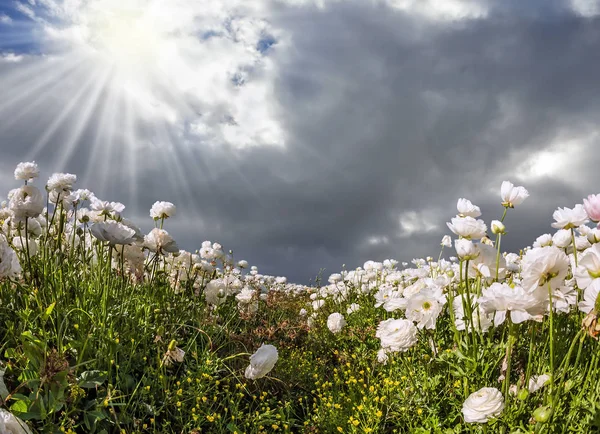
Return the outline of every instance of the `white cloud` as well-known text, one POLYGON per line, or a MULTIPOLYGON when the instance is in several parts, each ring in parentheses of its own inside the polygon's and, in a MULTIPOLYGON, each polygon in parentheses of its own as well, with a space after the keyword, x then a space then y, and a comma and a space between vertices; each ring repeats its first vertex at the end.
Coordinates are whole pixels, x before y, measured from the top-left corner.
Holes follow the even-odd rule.
POLYGON ((438 230, 439 230, 439 226, 434 221, 436 214, 427 210, 411 210, 402 213, 399 218, 400 232, 399 236, 403 238, 412 236, 413 235, 420 235, 438 230))
POLYGON ((17 55, 13 53, 0 53, 0 63, 16 63, 20 62, 24 59, 24 55, 17 55))
POLYGON ((596 16, 600 14, 600 0, 570 0, 570 5, 572 10, 577 14, 586 17, 592 17, 596 16))
POLYGON ((11 24, 13 20, 7 15, 5 14, 0 14, 0 23, 3 24, 11 24))

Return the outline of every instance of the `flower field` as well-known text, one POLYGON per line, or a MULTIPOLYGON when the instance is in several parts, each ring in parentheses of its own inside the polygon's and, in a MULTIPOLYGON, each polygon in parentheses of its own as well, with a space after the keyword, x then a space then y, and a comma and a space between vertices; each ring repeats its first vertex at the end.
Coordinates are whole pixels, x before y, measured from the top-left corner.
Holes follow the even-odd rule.
POLYGON ((557 208, 551 231, 520 252, 501 252, 502 237, 518 220, 518 207, 529 195, 526 189, 506 181, 499 188, 497 221, 483 222, 479 208, 463 197, 457 201, 457 215, 450 211, 448 226, 454 237, 445 236, 429 257, 402 264, 390 259, 322 277, 311 287, 289 283, 285 277, 264 275, 216 242, 206 241, 194 252, 182 251, 167 231, 177 208, 170 202, 156 202, 149 213, 155 227, 147 235, 128 219, 124 204, 100 200, 91 191, 75 188, 76 175, 56 173, 41 187, 36 163, 20 163, 15 171, 15 184, 0 212, 0 433, 445 433, 600 433, 600 325, 597 321, 600 297, 600 196, 591 195, 573 208, 557 208))

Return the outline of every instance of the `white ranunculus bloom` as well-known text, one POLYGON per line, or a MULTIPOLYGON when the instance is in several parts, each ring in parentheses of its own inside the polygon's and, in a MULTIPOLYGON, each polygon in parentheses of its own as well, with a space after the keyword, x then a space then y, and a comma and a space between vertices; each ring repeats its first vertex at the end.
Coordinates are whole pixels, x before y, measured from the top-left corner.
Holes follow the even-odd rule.
POLYGON ((436 322, 437 318, 441 312, 446 301, 446 297, 441 290, 434 290, 427 288, 411 296, 408 300, 405 313, 406 318, 417 323, 417 328, 435 329, 436 322))
POLYGON ((522 186, 514 186, 511 182, 507 181, 503 181, 501 187, 501 191, 502 205, 506 207, 513 208, 517 205, 521 204, 529 195, 528 191, 522 186))
POLYGON ((530 249, 524 256, 521 264, 522 270, 522 286, 526 291, 531 292, 535 291, 539 287, 543 287, 547 293, 549 283, 552 289, 558 288, 564 284, 564 280, 567 274, 569 265, 569 259, 565 253, 557 247, 553 246, 548 246, 530 249))
POLYGON ((554 228, 563 229, 568 229, 578 227, 586 223, 589 219, 587 214, 582 204, 577 204, 573 209, 565 208, 559 208, 553 213, 553 217, 556 221, 550 225, 554 228))
POLYGON ((347 309, 347 314, 351 314, 358 311, 359 310, 361 306, 360 305, 356 303, 353 303, 349 305, 347 309))
POLYGON ((485 236, 487 228, 486 224, 481 220, 477 220, 472 217, 466 216, 468 217, 458 217, 452 218, 450 223, 447 223, 447 225, 452 232, 461 237, 469 239, 479 239, 485 236))
POLYGON ((4 409, 0 409, 0 433, 5 434, 32 434, 26 423, 11 413, 4 409))
POLYGON ((22 271, 18 258, 14 250, 10 246, 4 237, 0 235, 0 279, 8 277, 9 278, 17 277, 22 271))
POLYGON ((160 254, 169 253, 175 253, 179 252, 179 248, 176 243, 166 230, 155 228, 148 234, 144 238, 144 246, 153 252, 162 253, 160 254))
POLYGON ((548 234, 544 234, 537 237, 533 244, 533 247, 536 248, 542 247, 551 246, 553 242, 553 238, 552 235, 548 234))
POLYGON ((327 321, 327 326, 332 333, 339 333, 347 323, 346 322, 342 314, 336 312, 329 315, 327 321))
POLYGON ((28 181, 38 177, 39 175, 39 169, 37 164, 33 161, 34 162, 22 162, 18 164, 14 172, 15 180, 21 180, 28 181))
POLYGON ((499 283, 495 282, 488 288, 483 289, 482 295, 479 299, 479 304, 484 311, 489 314, 494 313, 494 325, 498 326, 505 321, 508 312, 512 322, 516 324, 529 320, 540 320, 545 311, 545 299, 539 299, 519 286, 512 288, 507 283, 499 283))
POLYGON ((479 207, 471 203, 471 201, 467 199, 463 198, 459 198, 457 204, 458 215, 461 217, 467 217, 467 216, 475 218, 481 216, 481 212, 479 207))
POLYGON ((107 242, 112 245, 128 245, 133 243, 136 238, 136 234, 134 230, 116 221, 108 220, 108 221, 96 223, 91 226, 90 229, 91 234, 100 241, 107 242))
POLYGON ((467 239, 462 238, 455 240, 455 247, 458 257, 463 260, 471 260, 476 258, 480 253, 480 252, 476 247, 472 241, 467 239))
POLYGON ((278 359, 278 352, 275 346, 262 344, 260 348, 250 357, 250 364, 245 371, 245 377, 254 380, 263 377, 271 371, 278 359))
POLYGON ((91 201, 90 207, 93 211, 97 212, 99 216, 107 216, 118 215, 124 211, 125 205, 119 202, 115 202, 103 201, 98 199, 94 197, 91 201))
POLYGON ((385 350, 384 349, 380 349, 377 353, 377 358, 378 362, 385 365, 386 364, 388 360, 388 356, 385 350))
POLYGON ((9 208, 17 219, 31 218, 39 216, 42 212, 44 208, 44 199, 39 189, 30 185, 26 185, 11 191, 9 194, 10 199, 9 204, 9 208))
POLYGON ((594 244, 591 248, 587 249, 583 255, 579 257, 578 266, 574 272, 574 276, 577 282, 577 286, 581 289, 587 288, 592 282, 592 281, 600 278, 600 244, 594 244))
POLYGON ((552 237, 552 245, 561 248, 565 248, 570 245, 572 241, 571 232, 565 229, 559 229, 552 237))
POLYGON ((537 376, 533 376, 529 379, 528 390, 531 393, 533 393, 540 389, 549 382, 550 378, 551 378, 550 375, 544 374, 537 376))
POLYGON ((165 219, 174 216, 176 212, 176 207, 173 203, 169 202, 161 201, 156 201, 152 206, 150 210, 150 215, 154 220, 165 219))
POLYGON ((465 422, 470 423, 485 423, 490 419, 500 415, 504 408, 504 398, 502 394, 497 388, 489 387, 484 387, 479 390, 469 395, 463 404, 462 411, 465 422))
POLYGON ((31 238, 27 238, 24 236, 17 236, 13 238, 12 243, 15 249, 25 252, 28 252, 30 256, 35 256, 39 250, 37 242, 31 238))
MULTIPOLYGON (((481 306, 476 307, 478 308, 472 307, 472 323, 475 329, 486 333, 493 324, 493 319, 494 315, 486 312, 481 306)), ((466 316, 464 311, 464 307, 466 300, 463 302, 462 296, 459 295, 454 298, 453 302, 453 306, 456 330, 463 330, 467 329, 467 325, 466 316)), ((470 332, 471 330, 471 324, 469 321, 468 326, 470 332)), ((475 299, 471 301, 475 304, 475 299)))
POLYGON ((451 247, 452 245, 452 241, 450 236, 448 235, 444 235, 441 242, 441 245, 445 247, 451 247))
POLYGON ((53 191, 57 193, 61 193, 61 199, 64 193, 70 193, 75 182, 77 178, 76 175, 67 173, 55 173, 48 179, 47 186, 48 190, 53 191))
POLYGON ((600 293, 600 279, 595 279, 585 290, 583 299, 578 305, 579 310, 587 314, 594 310, 596 302, 600 293))
POLYGON ((238 302, 242 304, 247 304, 253 301, 256 293, 256 291, 251 289, 247 287, 244 287, 235 297, 238 302))
POLYGON ((388 352, 406 351, 412 347, 417 343, 417 330, 412 321, 404 319, 396 319, 390 318, 379 323, 375 336, 381 340, 381 347, 388 352))

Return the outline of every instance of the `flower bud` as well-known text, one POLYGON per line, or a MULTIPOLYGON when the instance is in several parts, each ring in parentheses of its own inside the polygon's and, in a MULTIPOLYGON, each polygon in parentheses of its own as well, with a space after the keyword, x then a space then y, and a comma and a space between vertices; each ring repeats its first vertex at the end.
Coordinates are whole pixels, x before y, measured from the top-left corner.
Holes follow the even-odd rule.
POLYGON ((491 225, 491 230, 493 234, 504 234, 506 233, 505 228, 505 226, 501 221, 497 220, 492 220, 491 225))
POLYGON ((527 398, 529 394, 529 392, 527 389, 523 388, 521 389, 520 389, 517 395, 517 398, 521 401, 525 401, 527 398))
POLYGON ((538 407, 533 413, 533 417, 537 422, 544 423, 549 421, 551 417, 553 412, 552 407, 548 406, 541 406, 543 407, 538 407))

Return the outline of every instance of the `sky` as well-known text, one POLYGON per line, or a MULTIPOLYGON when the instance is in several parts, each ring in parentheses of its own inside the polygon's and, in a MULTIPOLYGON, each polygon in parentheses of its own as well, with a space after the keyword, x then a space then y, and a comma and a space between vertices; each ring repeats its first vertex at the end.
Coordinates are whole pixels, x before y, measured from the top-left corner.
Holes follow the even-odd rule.
POLYGON ((451 233, 445 224, 456 214, 456 200, 463 196, 481 207, 486 223, 501 216, 500 185, 505 179, 526 187, 532 196, 507 215, 502 248, 512 252, 531 244, 539 234, 551 231, 552 213, 559 206, 573 207, 589 194, 600 192, 599 150, 600 88, 600 0, 172 0, 87 0, 0 0, 0 198, 18 184, 11 175, 17 162, 35 160, 43 172, 38 187, 55 171, 78 174, 77 188, 90 188, 100 199, 125 203, 124 215, 148 231, 153 224, 147 212, 155 200, 173 201, 178 213, 164 225, 184 250, 199 249, 203 240, 216 241, 259 268, 260 273, 288 277, 289 281, 308 284, 323 269, 324 276, 374 260, 395 259, 402 261, 439 254, 441 237, 451 233))

